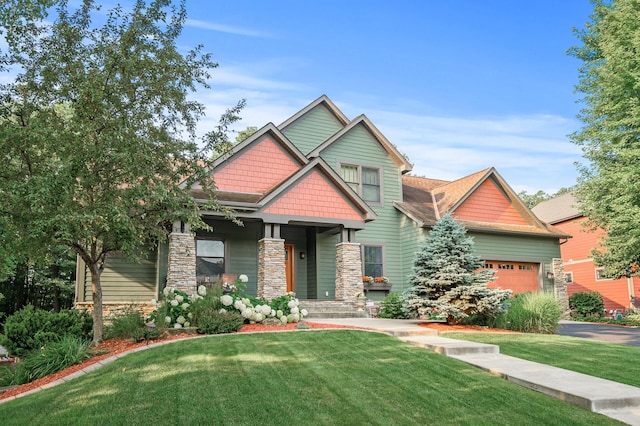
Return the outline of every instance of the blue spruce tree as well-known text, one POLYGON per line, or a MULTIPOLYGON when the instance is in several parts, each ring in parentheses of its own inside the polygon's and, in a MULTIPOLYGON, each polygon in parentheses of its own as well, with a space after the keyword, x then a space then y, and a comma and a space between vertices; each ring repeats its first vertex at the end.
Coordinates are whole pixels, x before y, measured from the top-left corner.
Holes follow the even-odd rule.
POLYGON ((488 288, 488 284, 495 280, 495 271, 482 269, 483 263, 475 253, 473 239, 466 234, 466 229, 447 214, 436 223, 430 232, 421 251, 417 255, 410 280, 411 287, 405 296, 405 306, 412 318, 427 318, 431 316, 446 317, 448 323, 457 323, 470 315, 494 316, 504 311, 506 301, 511 295, 511 290, 488 288))

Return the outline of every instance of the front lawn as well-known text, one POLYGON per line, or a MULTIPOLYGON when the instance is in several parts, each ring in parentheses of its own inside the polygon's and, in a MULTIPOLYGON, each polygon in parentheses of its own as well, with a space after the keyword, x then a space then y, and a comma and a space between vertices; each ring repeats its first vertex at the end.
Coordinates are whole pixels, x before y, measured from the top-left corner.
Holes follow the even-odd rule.
POLYGON ((476 333, 451 332, 442 334, 443 337, 500 345, 500 353, 520 358, 566 369, 635 386, 640 388, 640 368, 638 364, 640 357, 640 348, 628 345, 603 342, 567 336, 534 334, 476 333))
POLYGON ((68 383, 0 405, 0 415, 3 425, 41 424, 46 419, 46 424, 123 424, 189 424, 268 425, 298 424, 313 425, 444 425, 518 425, 619 424, 613 420, 518 386, 463 363, 402 342, 390 336, 362 331, 342 330, 223 335, 183 341, 128 355, 96 371, 68 383))

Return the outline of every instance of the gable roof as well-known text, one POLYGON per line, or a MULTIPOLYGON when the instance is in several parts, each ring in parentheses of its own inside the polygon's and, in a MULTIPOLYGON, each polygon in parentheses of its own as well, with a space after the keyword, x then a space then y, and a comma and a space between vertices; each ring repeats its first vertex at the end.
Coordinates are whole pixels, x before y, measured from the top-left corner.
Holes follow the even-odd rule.
POLYGON ((323 210, 333 213, 340 213, 344 215, 348 215, 344 207, 332 206, 331 200, 337 200, 337 196, 344 199, 346 203, 339 203, 343 206, 347 204, 359 211, 362 220, 367 221, 374 220, 377 216, 368 204, 362 200, 356 192, 347 184, 340 177, 325 161, 320 158, 316 158, 308 163, 306 166, 291 176, 274 190, 265 196, 258 204, 267 207, 276 200, 289 192, 302 180, 313 172, 319 172, 326 182, 338 190, 331 194, 323 193, 321 198, 311 192, 315 189, 309 189, 308 193, 299 195, 310 197, 305 201, 310 204, 317 203, 316 211, 319 212, 323 210))
POLYGON ((301 164, 306 164, 308 161, 305 155, 283 134, 281 130, 272 123, 268 123, 245 140, 237 144, 230 150, 216 159, 213 164, 214 169, 228 161, 228 160, 244 150, 251 145, 257 140, 265 135, 269 134, 273 137, 301 164))
POLYGON ((358 126, 363 126, 380 144, 387 154, 398 166, 401 172, 404 173, 411 171, 412 165, 403 154, 401 154, 398 150, 376 127, 363 113, 354 119, 346 126, 324 142, 308 154, 308 158, 313 158, 320 157, 323 151, 338 141, 358 126))
MULTIPOLYGON (((216 194, 217 201, 222 205, 233 210, 241 217, 257 217, 277 223, 304 222, 331 224, 340 224, 357 229, 362 228, 364 223, 375 219, 376 214, 340 176, 320 158, 308 159, 274 124, 270 123, 214 161, 212 172, 217 185, 216 194)), ((204 200, 204 195, 195 185, 191 192, 196 199, 204 200)), ((203 214, 216 216, 222 214, 217 212, 203 212, 203 214)))
POLYGON ((335 117, 343 126, 347 125, 349 122, 349 120, 344 114, 326 95, 322 95, 304 108, 299 111, 279 125, 278 128, 284 131, 287 127, 312 110, 316 108, 321 105, 325 106, 335 117))
POLYGON ((564 194, 549 200, 540 203, 532 208, 533 213, 542 220, 551 224, 554 224, 583 216, 578 207, 578 202, 573 193, 566 193, 564 194))
POLYGON ((403 176, 403 202, 394 202, 394 206, 417 223, 420 227, 431 227, 443 214, 448 213, 455 215, 457 210, 461 211, 465 210, 465 214, 458 218, 468 229, 481 232, 515 233, 559 237, 569 237, 560 230, 541 221, 529 210, 494 168, 489 168, 451 182, 412 176, 403 176), (473 216, 473 210, 466 209, 473 198, 478 190, 485 187, 494 188, 497 194, 502 198, 497 200, 505 210, 510 210, 508 215, 492 217, 480 214, 473 216))

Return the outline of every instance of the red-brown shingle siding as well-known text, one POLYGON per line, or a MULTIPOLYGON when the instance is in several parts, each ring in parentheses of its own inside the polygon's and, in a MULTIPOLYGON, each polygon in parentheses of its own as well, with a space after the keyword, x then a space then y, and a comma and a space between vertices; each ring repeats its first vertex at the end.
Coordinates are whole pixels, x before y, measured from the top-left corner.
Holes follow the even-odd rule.
POLYGON ((280 197, 264 210, 265 213, 295 216, 355 220, 363 220, 363 216, 348 202, 338 193, 336 188, 331 185, 319 172, 314 170, 299 182, 290 190, 280 197))
POLYGON ((584 217, 580 217, 553 225, 572 236, 567 242, 561 245, 561 252, 564 263, 571 261, 577 261, 585 259, 590 259, 590 252, 592 248, 598 247, 598 241, 604 236, 604 232, 601 230, 590 232, 585 232, 585 228, 580 224, 586 219, 584 217))
MULTIPOLYGON (((592 249, 599 247, 598 242, 604 235, 604 231, 600 230, 586 232, 581 223, 586 219, 583 217, 568 220, 553 225, 572 236, 567 242, 561 245, 561 254, 563 259, 565 272, 571 272, 573 276, 573 283, 566 285, 569 296, 579 292, 596 291, 602 295, 607 313, 612 310, 623 310, 629 306, 630 298, 627 278, 612 280, 596 280, 595 271, 597 267, 593 262, 590 253, 592 249)), ((640 279, 633 277, 634 294, 640 294, 640 279)))
POLYGON ((487 178, 455 211, 453 216, 462 220, 471 220, 487 222, 523 225, 529 225, 526 221, 514 207, 511 203, 492 181, 487 178))
POLYGON ((217 188, 226 191, 264 193, 294 173, 300 167, 283 148, 269 137, 265 135, 265 138, 251 147, 236 158, 232 158, 226 165, 215 173, 214 178, 217 188))

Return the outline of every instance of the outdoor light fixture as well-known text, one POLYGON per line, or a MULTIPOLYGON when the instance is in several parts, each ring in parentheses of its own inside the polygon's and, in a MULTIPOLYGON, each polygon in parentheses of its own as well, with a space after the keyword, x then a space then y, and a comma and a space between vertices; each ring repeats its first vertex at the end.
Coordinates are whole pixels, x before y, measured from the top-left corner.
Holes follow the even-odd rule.
POLYGON ((306 255, 305 256, 305 252, 300 252, 299 257, 301 259, 305 259, 306 255))
POLYGON ((546 274, 547 278, 551 280, 554 279, 554 273, 550 271, 549 270, 546 274))

